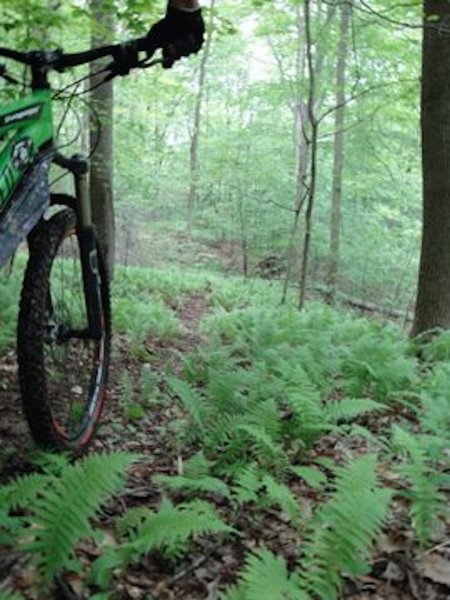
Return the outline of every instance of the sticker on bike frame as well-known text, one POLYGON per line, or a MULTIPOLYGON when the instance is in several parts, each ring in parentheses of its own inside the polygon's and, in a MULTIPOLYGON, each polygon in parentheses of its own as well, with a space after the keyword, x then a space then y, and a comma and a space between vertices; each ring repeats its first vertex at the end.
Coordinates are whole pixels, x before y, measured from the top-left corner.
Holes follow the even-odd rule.
POLYGON ((16 184, 17 178, 17 171, 23 171, 33 162, 33 143, 30 137, 24 137, 16 142, 12 147, 11 152, 11 162, 8 163, 0 173, 0 206, 5 203, 11 194, 16 184))
POLYGON ((28 166, 32 162, 33 154, 33 143, 30 137, 25 137, 14 144, 12 151, 12 162, 14 167, 18 170, 22 170, 28 166))
POLYGON ((16 110, 12 112, 5 115, 0 116, 0 127, 9 125, 14 124, 19 124, 23 121, 40 116, 44 104, 40 103, 22 109, 16 110))

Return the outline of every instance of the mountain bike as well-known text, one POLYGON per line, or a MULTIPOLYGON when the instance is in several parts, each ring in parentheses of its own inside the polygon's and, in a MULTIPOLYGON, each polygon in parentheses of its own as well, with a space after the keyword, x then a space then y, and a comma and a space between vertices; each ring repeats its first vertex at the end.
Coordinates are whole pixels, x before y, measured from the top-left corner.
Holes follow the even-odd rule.
MULTIPOLYGON (((62 155, 56 148, 52 111, 55 96, 50 87, 49 76, 51 71, 60 71, 110 56, 108 64, 99 70, 103 82, 138 67, 145 68, 164 61, 150 59, 156 49, 148 36, 122 44, 105 46, 81 53, 65 53, 60 50, 23 52, 0 47, 0 56, 27 66, 31 74, 31 90, 28 95, 0 107, 0 267, 4 266, 25 238, 28 243, 28 260, 23 281, 19 311, 17 339, 18 372, 23 408, 32 436, 39 446, 51 449, 64 449, 77 452, 86 448, 95 433, 104 404, 110 357, 111 333, 111 314, 108 276, 93 224, 88 182, 89 163, 85 156, 75 155, 69 158, 62 155), (73 175, 75 194, 50 193, 49 168, 53 162, 73 175)), ((18 83, 2 63, 0 67, 0 76, 9 83, 18 83)))

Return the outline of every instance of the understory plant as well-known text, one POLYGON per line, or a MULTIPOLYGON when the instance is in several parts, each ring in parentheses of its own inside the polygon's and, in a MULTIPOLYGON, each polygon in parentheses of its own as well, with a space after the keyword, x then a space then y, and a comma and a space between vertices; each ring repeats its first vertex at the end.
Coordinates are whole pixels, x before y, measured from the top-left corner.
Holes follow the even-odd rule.
POLYGON ((367 561, 373 543, 381 531, 391 496, 391 491, 378 487, 376 471, 377 462, 374 456, 366 455, 335 470, 335 480, 329 498, 316 512, 308 524, 301 557, 293 572, 289 574, 285 561, 262 547, 248 557, 237 586, 230 589, 222 596, 223 600, 270 600, 274 598, 285 598, 289 600, 306 600, 316 598, 331 600, 338 598, 343 583, 342 574, 352 577, 366 573, 368 569, 367 561))

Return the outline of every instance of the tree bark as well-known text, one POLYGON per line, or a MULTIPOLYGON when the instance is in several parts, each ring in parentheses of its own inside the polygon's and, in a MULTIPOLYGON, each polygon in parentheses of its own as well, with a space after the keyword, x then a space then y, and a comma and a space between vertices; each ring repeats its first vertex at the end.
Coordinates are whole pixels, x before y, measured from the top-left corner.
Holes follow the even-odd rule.
POLYGON ((210 5, 210 14, 208 30, 200 64, 197 96, 195 104, 193 133, 191 137, 190 154, 190 181, 187 205, 187 229, 188 237, 192 238, 192 232, 195 206, 197 201, 198 191, 199 157, 198 151, 202 116, 202 110, 206 76, 206 68, 210 53, 213 30, 213 25, 215 0, 211 0, 210 5))
MULTIPOLYGON (((109 270, 110 278, 113 274, 115 249, 114 244, 115 231, 113 197, 113 82, 109 81, 93 90, 90 96, 91 107, 97 112, 101 126, 100 132, 98 132, 98 123, 93 115, 90 121, 90 151, 91 155, 90 188, 93 219, 99 239, 101 249, 109 270)), ((92 48, 108 41, 108 34, 112 34, 114 27, 112 12, 106 9, 106 4, 104 0, 90 0, 90 5, 93 23, 96 28, 91 35, 92 48)), ((95 63, 90 65, 90 87, 94 87, 104 78, 104 74, 96 76, 95 72, 99 70, 99 60, 95 63)))
POLYGON ((341 216, 342 186, 342 181, 344 162, 344 143, 345 109, 346 65, 348 49, 348 38, 351 9, 351 0, 343 4, 341 10, 340 33, 336 74, 336 101, 334 147, 333 182, 332 192, 330 234, 330 242, 328 268, 329 303, 333 303, 336 291, 339 265, 340 251, 341 216))
POLYGON ((312 220, 315 197, 317 170, 317 153, 318 131, 318 124, 315 112, 316 94, 316 74, 314 69, 313 56, 313 44, 311 34, 310 0, 305 0, 304 9, 305 23, 306 52, 309 80, 308 105, 308 112, 311 131, 309 142, 310 144, 310 169, 308 186, 307 191, 307 203, 305 217, 305 229, 301 267, 299 300, 298 307, 302 311, 305 305, 309 256, 310 246, 312 234, 312 220))
POLYGON ((450 55, 450 36, 446 33, 446 29, 439 26, 450 19, 450 3, 439 0, 424 0, 424 17, 422 71, 421 117, 423 184, 423 219, 422 242, 416 309, 412 335, 417 335, 434 328, 450 328, 450 129, 450 63, 447 59, 450 55))

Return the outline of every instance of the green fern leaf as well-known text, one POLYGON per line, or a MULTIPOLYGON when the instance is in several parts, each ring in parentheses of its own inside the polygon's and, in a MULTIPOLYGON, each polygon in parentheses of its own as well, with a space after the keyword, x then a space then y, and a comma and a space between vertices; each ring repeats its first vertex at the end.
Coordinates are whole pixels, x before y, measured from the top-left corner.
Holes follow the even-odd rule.
POLYGON ((34 474, 28 474, 20 477, 0 488, 0 505, 2 509, 6 511, 15 510, 20 507, 27 507, 33 504, 40 493, 47 488, 52 479, 50 475, 34 474))
POLYGON ((283 559, 272 554, 269 550, 262 548, 247 558, 245 567, 240 577, 240 582, 238 587, 232 588, 221 598, 224 600, 308 600, 308 595, 300 589, 293 578, 289 577, 285 563, 283 559))
POLYGON ((254 502, 258 500, 258 492, 263 486, 261 478, 261 470, 254 465, 247 465, 235 474, 235 483, 232 490, 233 498, 234 502, 239 506, 248 502, 254 502))
POLYGON ((407 478, 411 488, 403 494, 410 500, 410 515, 414 531, 421 546, 425 546, 433 537, 438 530, 440 518, 448 513, 448 509, 445 496, 440 490, 441 484, 449 482, 449 478, 432 467, 431 462, 423 445, 423 441, 421 436, 416 437, 396 425, 393 429, 393 440, 395 445, 407 453, 409 460, 398 467, 399 473, 407 478))
POLYGON ((327 482, 327 477, 318 469, 313 467, 301 466, 292 466, 290 470, 307 483, 311 488, 315 489, 319 489, 323 487, 327 482))
POLYGON ((152 478, 154 482, 158 483, 165 489, 174 491, 181 490, 193 493, 202 492, 216 494, 225 497, 229 497, 230 493, 229 489, 226 483, 220 479, 215 477, 207 476, 197 478, 182 476, 157 475, 152 478))
POLYGON ((285 485, 276 481, 271 475, 267 474, 262 477, 262 482, 265 486, 267 498, 270 504, 275 504, 281 507, 284 512, 292 521, 297 522, 299 521, 301 514, 300 508, 297 500, 289 488, 285 485))
POLYGON ((325 407, 324 411, 328 420, 333 423, 337 423, 340 421, 350 421, 365 414, 376 411, 385 410, 386 406, 380 403, 367 398, 346 398, 339 401, 332 402, 325 407))
POLYGON ((229 533, 234 532, 234 529, 225 524, 219 517, 211 504, 198 500, 175 506, 166 498, 162 502, 158 512, 147 511, 140 523, 129 532, 130 540, 122 546, 122 550, 127 560, 134 560, 154 549, 160 550, 169 556, 180 553, 190 538, 212 533, 224 532, 229 533))
POLYGON ((304 552, 304 557, 300 563, 302 586, 307 592, 319 597, 323 600, 336 600, 341 586, 341 572, 353 576, 360 575, 366 571, 365 560, 368 556, 371 545, 381 530, 391 495, 390 491, 377 488, 376 461, 373 456, 364 456, 336 470, 335 490, 328 502, 317 511, 311 523, 304 552))
POLYGON ((52 480, 51 485, 43 490, 32 506, 33 514, 29 519, 35 539, 27 548, 37 554, 37 563, 44 580, 49 581, 70 559, 75 543, 82 537, 91 534, 90 518, 94 517, 104 502, 121 487, 126 469, 137 459, 136 455, 122 453, 93 455, 63 469, 60 477, 52 480))
POLYGON ((0 593, 0 600, 24 600, 22 596, 15 592, 5 591, 1 592, 0 593))
POLYGON ((187 411, 200 432, 204 434, 205 426, 208 415, 208 411, 202 396, 197 392, 187 383, 175 377, 167 377, 167 383, 172 391, 180 400, 184 407, 187 411))

